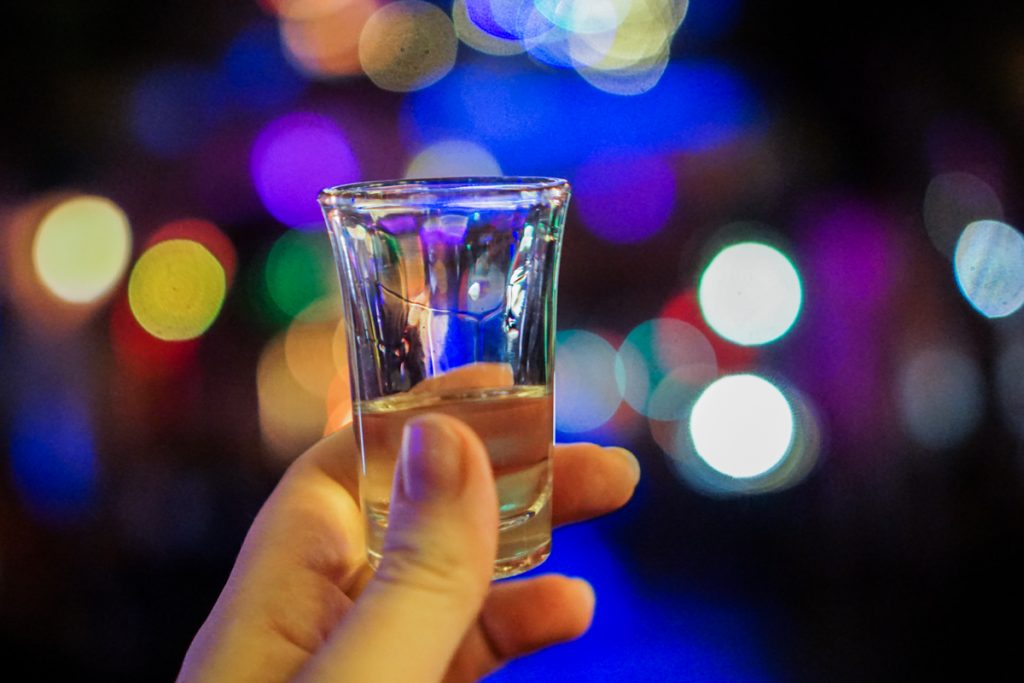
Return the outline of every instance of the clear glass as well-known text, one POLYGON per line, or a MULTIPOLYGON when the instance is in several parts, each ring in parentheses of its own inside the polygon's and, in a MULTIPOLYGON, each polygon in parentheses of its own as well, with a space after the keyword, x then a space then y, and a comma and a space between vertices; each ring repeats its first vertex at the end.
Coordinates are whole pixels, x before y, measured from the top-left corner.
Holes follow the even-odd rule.
POLYGON ((360 497, 367 523, 367 545, 370 565, 378 566, 387 524, 392 481, 403 425, 411 417, 430 410, 461 418, 480 435, 489 452, 497 484, 500 510, 499 545, 493 576, 512 576, 540 564, 550 553, 553 422, 553 390, 557 281, 563 226, 571 189, 564 179, 508 177, 393 181, 340 186, 324 190, 319 197, 335 251, 345 308, 356 432, 362 455, 360 497))

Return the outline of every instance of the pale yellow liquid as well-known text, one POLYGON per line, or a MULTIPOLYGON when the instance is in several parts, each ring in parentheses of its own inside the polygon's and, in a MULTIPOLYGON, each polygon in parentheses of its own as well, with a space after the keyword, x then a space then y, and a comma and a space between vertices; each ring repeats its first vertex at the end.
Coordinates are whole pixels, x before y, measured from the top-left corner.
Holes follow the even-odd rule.
POLYGON ((544 386, 518 386, 496 389, 472 389, 441 394, 407 393, 359 403, 357 407, 361 415, 358 421, 364 464, 361 482, 361 494, 367 521, 367 546, 371 566, 378 567, 385 537, 393 477, 405 422, 415 416, 430 412, 451 415, 463 421, 479 435, 489 453, 496 481, 499 501, 499 544, 494 573, 495 578, 515 575, 543 562, 550 552, 551 510, 550 502, 552 477, 550 457, 553 431, 553 405, 551 392, 544 386))

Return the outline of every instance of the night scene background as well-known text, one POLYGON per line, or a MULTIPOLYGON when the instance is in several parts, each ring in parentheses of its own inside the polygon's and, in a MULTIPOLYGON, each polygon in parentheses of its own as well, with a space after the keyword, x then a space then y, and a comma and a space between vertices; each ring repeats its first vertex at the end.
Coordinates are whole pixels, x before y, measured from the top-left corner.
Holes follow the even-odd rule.
POLYGON ((251 0, 160 3, 54 1, 5 5, 0 153, 0 677, 172 680, 193 634, 214 602, 252 518, 289 461, 350 413, 337 280, 315 195, 325 185, 386 178, 509 174, 565 177, 574 185, 561 264, 557 374, 557 439, 622 444, 636 451, 645 474, 633 502, 614 516, 557 532, 547 570, 588 577, 599 595, 595 624, 585 638, 506 667, 493 681, 917 681, 936 674, 976 680, 1017 680, 1024 472, 1024 248, 1020 159, 1024 137, 1024 4, 1006 2, 942 4, 641 0, 251 0))

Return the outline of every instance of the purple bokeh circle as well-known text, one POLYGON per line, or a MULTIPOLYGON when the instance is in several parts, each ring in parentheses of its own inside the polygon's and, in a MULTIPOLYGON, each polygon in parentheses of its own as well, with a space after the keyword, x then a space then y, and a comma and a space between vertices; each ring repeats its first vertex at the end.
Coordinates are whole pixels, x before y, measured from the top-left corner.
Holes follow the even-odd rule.
POLYGON ((316 200, 318 193, 325 187, 357 181, 359 177, 358 163, 343 131, 333 120, 318 114, 298 111, 273 120, 260 132, 253 144, 250 159, 250 170, 256 192, 268 212, 281 222, 289 226, 303 229, 320 229, 322 215, 316 200))
POLYGON ((667 161, 660 156, 618 153, 597 155, 580 168, 573 184, 574 201, 585 226, 598 237, 614 243, 639 242, 652 236, 666 225, 675 207, 676 199, 675 175, 667 161))

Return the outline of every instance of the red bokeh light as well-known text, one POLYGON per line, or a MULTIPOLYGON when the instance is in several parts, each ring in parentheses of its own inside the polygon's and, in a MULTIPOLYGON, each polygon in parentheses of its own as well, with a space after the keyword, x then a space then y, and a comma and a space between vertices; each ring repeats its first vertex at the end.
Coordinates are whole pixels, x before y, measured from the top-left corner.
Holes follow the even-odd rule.
POLYGON ((669 299, 661 310, 660 317, 677 319, 694 326, 705 335, 715 352, 720 372, 726 374, 748 369, 754 364, 757 354, 755 349, 734 344, 717 335, 704 320, 697 298, 696 288, 689 288, 669 299))

